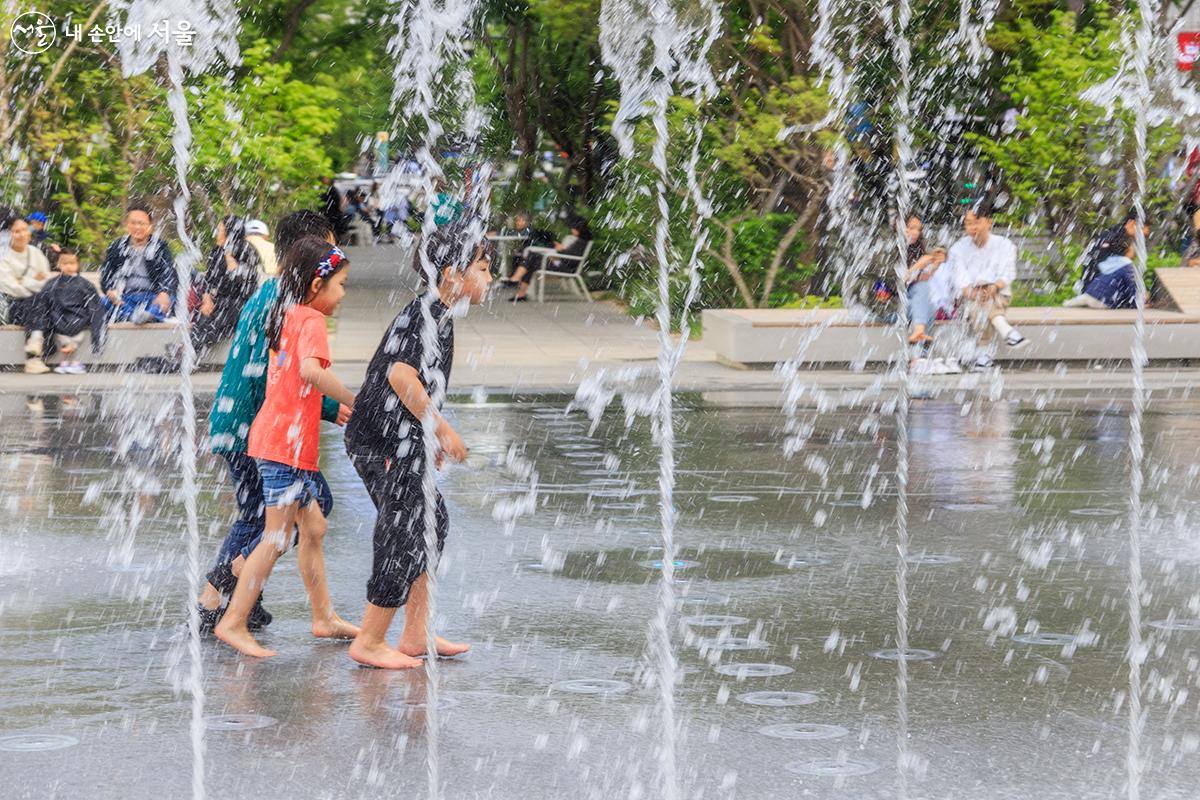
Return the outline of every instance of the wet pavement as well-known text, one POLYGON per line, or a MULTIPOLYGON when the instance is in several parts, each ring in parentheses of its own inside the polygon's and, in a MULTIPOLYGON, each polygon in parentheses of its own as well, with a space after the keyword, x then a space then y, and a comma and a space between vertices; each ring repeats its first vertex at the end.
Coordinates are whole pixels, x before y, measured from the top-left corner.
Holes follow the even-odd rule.
MULTIPOLYGON (((917 401, 912 412, 909 705, 914 798, 1123 797, 1127 732, 1127 421, 1119 401, 1101 399, 1046 405, 917 401)), ((896 791, 894 421, 871 410, 801 411, 803 447, 789 460, 782 451, 784 416, 777 410, 716 408, 684 395, 677 423, 680 761, 688 797, 895 797, 896 791)), ((655 695, 645 663, 646 627, 656 605, 658 451, 645 418, 628 428, 621 408, 603 415, 595 429, 561 397, 522 403, 501 398, 453 404, 449 412, 471 449, 470 460, 443 475, 452 524, 441 586, 442 631, 475 645, 465 658, 441 662, 440 763, 446 798, 655 797, 655 695), (536 507, 507 522, 528 498, 536 473, 536 507)), ((184 616, 187 599, 186 544, 173 455, 174 409, 169 396, 109 392, 77 396, 0 394, 0 768, 7 798, 189 797, 192 756, 184 616)), ((244 660, 210 640, 203 643, 206 783, 210 797, 359 798, 426 795, 425 675, 358 669, 340 644, 313 641, 295 557, 286 556, 265 594, 276 621, 259 640, 281 652, 274 660, 244 660)), ((1200 776, 1200 728, 1194 689, 1200 632, 1200 538, 1195 521, 1199 407, 1190 402, 1162 402, 1147 413, 1147 487, 1143 555, 1146 580, 1145 797, 1190 797, 1200 776)), ((370 564, 371 504, 341 450, 340 436, 326 428, 322 464, 337 497, 325 549, 334 604, 347 619, 360 616, 370 564)), ((203 458, 199 508, 206 566, 229 520, 232 503, 219 462, 203 458)))

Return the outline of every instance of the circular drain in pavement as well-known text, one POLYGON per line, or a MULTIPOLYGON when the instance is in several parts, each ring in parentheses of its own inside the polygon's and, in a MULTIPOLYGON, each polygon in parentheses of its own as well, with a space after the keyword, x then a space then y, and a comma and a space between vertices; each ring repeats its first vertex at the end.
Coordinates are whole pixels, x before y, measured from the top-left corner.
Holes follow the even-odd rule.
MULTIPOLYGON (((384 705, 388 709, 405 713, 411 710, 426 708, 428 704, 428 698, 422 694, 411 697, 404 697, 394 702, 384 705)), ((459 702, 455 697, 444 693, 438 696, 437 708, 446 709, 457 706, 459 702)))
POLYGON ((1163 619, 1148 622, 1149 626, 1157 629, 1169 631, 1200 631, 1200 619, 1163 619))
POLYGON ((552 684, 550 688, 555 691, 579 694, 610 694, 627 692, 631 687, 629 683, 623 681, 610 679, 578 679, 562 681, 552 684))
POLYGON ((849 730, 845 727, 828 724, 796 722, 767 725, 759 729, 759 733, 769 737, 793 740, 816 740, 840 738, 849 734, 849 730))
POLYGON ((714 669, 718 674, 735 677, 740 680, 749 678, 781 676, 794 672, 793 668, 783 665, 764 663, 738 663, 736 664, 721 664, 714 669))
POLYGON ((809 692, 779 691, 761 691, 741 694, 737 698, 740 702, 751 705, 770 707, 787 707, 809 705, 819 702, 819 698, 816 694, 809 692))
POLYGON ((808 555, 793 555, 789 556, 781 556, 772 560, 772 563, 790 569, 798 569, 828 565, 830 561, 824 558, 808 555))
POLYGON ((902 654, 899 649, 891 648, 872 651, 869 653, 872 657, 884 660, 893 661, 899 661, 902 659, 907 662, 914 661, 921 661, 934 659, 938 657, 939 653, 929 650, 913 648, 906 649, 902 654))
MULTIPOLYGON (((696 561, 680 559, 676 559, 673 563, 675 569, 679 570, 692 568, 700 566, 700 562, 696 561)), ((661 570, 665 564, 660 558, 659 560, 647 560, 638 562, 640 566, 651 569, 657 570, 661 570)))
POLYGON ((245 731, 265 728, 277 724, 277 719, 268 716, 249 714, 225 714, 204 717, 205 729, 217 731, 245 731))
POLYGON ((701 639, 699 643, 700 649, 719 651, 745 651, 765 649, 769 648, 769 643, 760 639, 744 637, 719 637, 714 639, 701 639))
POLYGON ((533 561, 529 562, 523 562, 519 565, 522 569, 530 571, 548 573, 554 573, 558 571, 556 568, 539 561, 533 561))
POLYGON ((793 762, 786 765, 788 771, 798 774, 825 777, 850 777, 866 775, 877 770, 879 766, 869 761, 849 759, 845 760, 833 758, 821 758, 793 762))
POLYGON ((1018 634, 1011 637, 1013 641, 1023 644, 1034 645, 1059 646, 1064 646, 1073 644, 1077 641, 1076 636, 1070 634, 1046 632, 1038 632, 1034 633, 1028 633, 1018 634))
POLYGON ((709 501, 719 503, 738 504, 752 502, 758 499, 756 496, 748 495, 741 495, 731 494, 729 495, 713 495, 708 498, 709 501))
POLYGON ((71 736, 55 734, 14 734, 0 737, 0 751, 19 752, 33 752, 54 750, 66 748, 77 744, 78 740, 71 736))
POLYGON ((979 511, 994 510, 998 508, 998 504, 986 502, 960 502, 958 503, 949 503, 942 506, 945 510, 966 512, 969 511, 979 511))
POLYGON ((1079 508, 1070 510, 1071 515, 1090 517, 1112 517, 1123 513, 1121 509, 1109 507, 1088 507, 1086 508, 1079 508))
POLYGON ((923 554, 911 555, 905 561, 912 565, 945 565, 958 563, 963 560, 961 557, 945 554, 921 553, 923 554))
POLYGON ((690 592, 686 594, 681 594, 676 601, 679 605, 701 606, 716 605, 726 605, 732 600, 729 596, 716 593, 702 592, 690 592))
POLYGON ((745 624, 749 622, 749 618, 739 616, 727 615, 699 615, 682 618, 682 622, 687 625, 693 627, 727 627, 745 624))

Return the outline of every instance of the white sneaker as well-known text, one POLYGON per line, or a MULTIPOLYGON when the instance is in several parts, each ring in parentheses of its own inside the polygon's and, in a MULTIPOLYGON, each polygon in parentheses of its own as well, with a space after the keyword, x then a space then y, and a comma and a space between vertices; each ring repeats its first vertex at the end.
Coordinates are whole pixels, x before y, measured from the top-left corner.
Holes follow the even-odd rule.
POLYGON ((157 317, 145 308, 139 308, 130 315, 130 320, 133 324, 140 325, 158 322, 157 317))
POLYGON ((44 339, 43 334, 39 331, 34 331, 27 339, 24 349, 25 354, 30 357, 41 357, 44 347, 44 339))
POLYGON ((1023 347, 1027 343, 1027 339, 1020 334, 1016 329, 1012 329, 1006 337, 1005 342, 1007 346, 1016 349, 1023 347))
POLYGON ((982 355, 977 357, 972 366, 972 371, 977 372, 986 370, 990 368, 994 365, 994 361, 990 356, 982 355))
POLYGON ((934 362, 932 370, 935 374, 957 374, 961 373, 961 367, 957 361, 945 358, 936 358, 934 362))
POLYGON ((44 362, 40 357, 31 357, 25 362, 24 372, 28 374, 45 374, 51 371, 49 367, 44 362))
POLYGON ((71 374, 71 368, 70 364, 65 362, 59 364, 52 369, 57 374, 71 374))
POLYGON ((84 364, 80 362, 73 362, 68 365, 69 374, 76 375, 81 375, 86 374, 87 370, 84 364))

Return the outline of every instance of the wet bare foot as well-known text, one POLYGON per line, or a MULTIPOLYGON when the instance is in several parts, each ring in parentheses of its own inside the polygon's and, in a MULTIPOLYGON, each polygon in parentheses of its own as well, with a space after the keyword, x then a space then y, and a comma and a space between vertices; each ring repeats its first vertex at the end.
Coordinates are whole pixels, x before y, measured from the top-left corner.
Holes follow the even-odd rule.
POLYGON ((320 621, 314 620, 311 629, 314 636, 318 638, 347 639, 353 639, 358 636, 360 631, 358 627, 346 621, 335 614, 331 618, 320 621))
POLYGON ((913 344, 931 342, 933 341, 933 337, 923 333, 915 333, 909 338, 908 343, 913 344))
POLYGON ((244 654, 252 657, 265 658, 277 655, 276 651, 267 649, 259 645, 244 625, 235 627, 231 624, 226 624, 224 620, 214 628, 214 634, 222 641, 244 654))
MULTIPOLYGON (((467 652, 471 649, 469 644, 451 642, 441 637, 435 637, 437 655, 441 657, 453 657, 467 652)), ((399 652, 414 657, 425 655, 427 651, 427 642, 424 638, 418 642, 413 642, 402 638, 398 646, 399 652)))
POLYGON ((405 669, 418 668, 423 664, 420 660, 408 656, 383 642, 370 645, 363 644, 357 637, 350 646, 348 653, 353 660, 361 664, 382 669, 405 669))

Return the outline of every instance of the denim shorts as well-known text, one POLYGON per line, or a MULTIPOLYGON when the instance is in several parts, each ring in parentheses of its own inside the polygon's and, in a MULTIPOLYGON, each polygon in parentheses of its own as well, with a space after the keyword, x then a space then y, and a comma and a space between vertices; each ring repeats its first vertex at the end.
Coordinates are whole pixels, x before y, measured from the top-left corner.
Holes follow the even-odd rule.
POLYGON ((266 508, 287 506, 298 501, 300 509, 312 502, 320 501, 325 493, 322 488, 328 485, 319 471, 309 471, 296 468, 289 465, 263 459, 256 459, 262 482, 264 504, 266 508))

